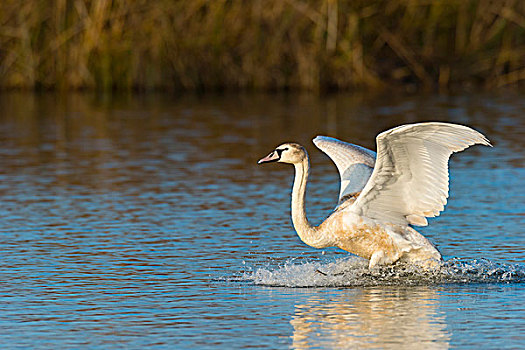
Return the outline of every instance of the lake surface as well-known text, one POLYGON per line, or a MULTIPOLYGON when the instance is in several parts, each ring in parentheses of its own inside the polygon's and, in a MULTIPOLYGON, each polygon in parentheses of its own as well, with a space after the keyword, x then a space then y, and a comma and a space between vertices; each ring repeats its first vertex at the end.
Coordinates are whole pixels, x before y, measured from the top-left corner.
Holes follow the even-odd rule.
POLYGON ((62 349, 71 348, 181 349, 186 348, 323 348, 484 349, 524 348, 525 340, 525 95, 509 92, 489 95, 479 94, 454 96, 370 97, 349 94, 320 97, 297 95, 134 96, 109 98, 90 95, 37 95, 9 93, 0 95, 0 217, 0 334, 0 348, 62 349), (405 123, 431 120, 464 123, 486 134, 495 148, 476 146, 451 157, 451 192, 446 211, 419 231, 438 245, 447 263, 435 274, 387 268, 369 272, 364 261, 335 248, 317 250, 302 244, 291 225, 289 204, 294 168, 280 164, 256 165, 256 161, 287 140, 303 143, 311 154, 312 170, 307 197, 307 210, 310 220, 318 224, 335 206, 339 189, 338 174, 330 160, 314 147, 310 140, 320 133, 375 149, 375 136, 381 131, 405 123))

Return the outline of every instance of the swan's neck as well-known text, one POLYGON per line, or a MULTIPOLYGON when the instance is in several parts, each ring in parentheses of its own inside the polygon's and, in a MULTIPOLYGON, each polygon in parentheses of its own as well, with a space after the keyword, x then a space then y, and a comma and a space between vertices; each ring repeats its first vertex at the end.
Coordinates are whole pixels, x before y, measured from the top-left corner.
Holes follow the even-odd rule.
POLYGON ((310 169, 308 157, 307 157, 300 163, 294 164, 295 168, 295 176, 292 193, 292 202, 291 207, 293 224, 296 231, 303 242, 315 248, 321 248, 330 246, 329 239, 317 227, 313 227, 308 221, 306 216, 305 205, 306 186, 310 169))

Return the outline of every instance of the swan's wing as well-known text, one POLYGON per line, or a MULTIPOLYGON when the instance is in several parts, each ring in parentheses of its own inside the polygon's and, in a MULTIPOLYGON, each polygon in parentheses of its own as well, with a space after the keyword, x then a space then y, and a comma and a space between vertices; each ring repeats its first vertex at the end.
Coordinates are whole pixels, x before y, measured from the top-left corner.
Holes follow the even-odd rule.
POLYGON ((397 224, 409 224, 421 226, 428 225, 426 217, 434 217, 439 215, 447 201, 449 189, 448 161, 452 153, 461 151, 470 146, 476 144, 490 145, 488 139, 480 133, 468 127, 460 125, 435 122, 430 122, 400 126, 379 134, 376 138, 378 154, 375 168, 369 181, 350 209, 358 214, 375 220, 397 224))
POLYGON ((318 136, 313 139, 313 143, 321 150, 330 157, 335 164, 339 172, 341 181, 340 186, 339 204, 345 201, 348 196, 355 195, 363 190, 372 173, 375 162, 376 153, 363 147, 341 141, 334 138, 323 136, 318 136))

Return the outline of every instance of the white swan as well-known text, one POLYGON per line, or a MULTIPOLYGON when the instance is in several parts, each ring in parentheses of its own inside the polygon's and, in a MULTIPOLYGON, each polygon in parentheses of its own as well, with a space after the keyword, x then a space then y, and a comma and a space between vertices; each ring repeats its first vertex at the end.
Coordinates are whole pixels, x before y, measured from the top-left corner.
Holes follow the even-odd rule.
POLYGON ((291 207, 293 225, 302 241, 312 247, 321 248, 335 246, 369 260, 369 268, 379 265, 389 265, 401 260, 422 266, 433 266, 443 259, 434 245, 409 225, 424 226, 428 224, 426 218, 438 216, 444 209, 448 196, 448 161, 452 153, 461 151, 474 144, 491 145, 487 138, 480 133, 468 127, 451 123, 429 122, 399 126, 377 135, 377 160, 373 151, 328 137, 318 136, 312 141, 334 161, 340 174, 341 182, 339 204, 327 219, 316 228, 307 221, 305 210, 305 195, 310 166, 306 150, 298 143, 284 143, 257 163, 277 162, 290 163, 295 166, 295 177, 293 186, 291 207))

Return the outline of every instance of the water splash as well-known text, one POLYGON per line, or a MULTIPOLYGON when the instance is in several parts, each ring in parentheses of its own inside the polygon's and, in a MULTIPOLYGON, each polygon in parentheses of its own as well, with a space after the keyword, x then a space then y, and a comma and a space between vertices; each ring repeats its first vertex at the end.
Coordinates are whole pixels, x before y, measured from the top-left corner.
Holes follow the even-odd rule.
POLYGON ((445 262, 437 269, 426 271, 412 265, 398 265, 390 267, 379 267, 369 271, 367 260, 352 256, 329 261, 309 261, 298 263, 294 261, 288 261, 276 267, 261 267, 242 273, 242 276, 237 276, 237 281, 250 281, 258 285, 292 287, 342 287, 388 285, 425 285, 455 283, 520 283, 525 282, 525 266, 517 264, 505 264, 492 262, 486 259, 472 260, 454 258, 445 262))

